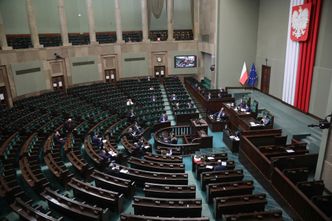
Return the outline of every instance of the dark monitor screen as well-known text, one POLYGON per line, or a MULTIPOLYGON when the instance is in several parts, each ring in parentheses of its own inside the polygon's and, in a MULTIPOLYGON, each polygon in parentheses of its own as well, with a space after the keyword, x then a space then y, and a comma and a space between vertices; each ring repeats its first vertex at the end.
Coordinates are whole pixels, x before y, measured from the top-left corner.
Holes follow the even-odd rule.
POLYGON ((177 68, 192 68, 197 67, 197 57, 194 55, 182 55, 180 56, 175 56, 174 59, 174 67, 177 68))

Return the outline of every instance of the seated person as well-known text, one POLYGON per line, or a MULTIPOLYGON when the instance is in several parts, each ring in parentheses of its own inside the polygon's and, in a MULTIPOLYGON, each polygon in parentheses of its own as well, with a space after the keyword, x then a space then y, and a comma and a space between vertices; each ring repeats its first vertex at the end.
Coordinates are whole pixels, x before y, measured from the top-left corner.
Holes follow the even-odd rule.
POLYGON ((225 89, 221 88, 218 90, 222 93, 226 92, 225 91, 225 89))
POLYGON ((65 140, 61 137, 61 135, 59 131, 56 131, 53 138, 54 138, 54 141, 55 145, 64 145, 65 144, 65 140))
POLYGON ((110 175, 113 171, 114 172, 118 173, 120 171, 120 167, 119 166, 115 164, 115 161, 111 161, 111 162, 107 168, 105 170, 106 173, 110 173, 110 175))
POLYGON ((193 159, 194 163, 196 163, 197 164, 202 162, 202 160, 200 156, 198 156, 195 154, 193 159))
POLYGON ((180 103, 178 102, 176 102, 174 108, 174 109, 178 109, 176 110, 180 109, 180 103))
POLYGON ((68 133, 72 131, 74 127, 73 124, 71 117, 70 119, 69 117, 65 123, 64 122, 64 127, 65 133, 68 133))
POLYGON ((222 107, 219 112, 216 112, 213 116, 215 120, 220 121, 222 119, 226 118, 226 114, 223 107, 222 107))
POLYGON ((171 149, 170 147, 169 152, 166 153, 166 156, 172 156, 172 147, 171 149))
POLYGON ((178 140, 174 133, 171 133, 171 137, 170 138, 171 144, 177 144, 178 140))
POLYGON ((156 102, 157 99, 155 95, 154 94, 151 98, 152 103, 153 102, 156 102))
POLYGON ((92 143, 95 147, 96 146, 100 148, 102 145, 102 140, 98 135, 96 132, 92 137, 92 143))
POLYGON ((131 98, 130 98, 128 99, 127 100, 126 105, 129 106, 135 105, 134 104, 131 98))
POLYGON ((207 98, 209 101, 212 97, 211 93, 209 92, 207 95, 207 98))
POLYGON ((134 146, 134 152, 138 154, 144 153, 145 151, 144 140, 142 136, 137 142, 135 142, 133 146, 134 146))
POLYGON ((136 117, 136 116, 133 109, 131 109, 129 113, 128 112, 127 116, 129 122, 134 122, 136 117))
POLYGON ((133 130, 138 134, 142 133, 142 128, 137 122, 136 120, 133 127, 133 130))
POLYGON ((261 120, 260 122, 265 126, 267 126, 270 122, 270 118, 266 115, 264 115, 261 120))
POLYGON ((110 162, 111 160, 111 156, 107 153, 105 149, 101 149, 99 153, 98 154, 102 159, 104 162, 110 162))
POLYGON ((131 126, 128 130, 128 138, 134 141, 137 141, 138 139, 138 135, 137 131, 135 131, 131 126))
POLYGON ((188 102, 187 105, 188 109, 191 109, 193 106, 192 102, 188 102))
POLYGON ((173 93, 171 96, 171 101, 173 101, 177 100, 176 94, 173 93))
POLYGON ((225 161, 218 160, 218 164, 214 167, 214 171, 220 171, 227 170, 227 162, 225 161))
POLYGON ((159 121, 161 122, 159 123, 163 123, 168 121, 168 117, 166 113, 166 112, 165 110, 162 114, 162 116, 161 116, 159 121))

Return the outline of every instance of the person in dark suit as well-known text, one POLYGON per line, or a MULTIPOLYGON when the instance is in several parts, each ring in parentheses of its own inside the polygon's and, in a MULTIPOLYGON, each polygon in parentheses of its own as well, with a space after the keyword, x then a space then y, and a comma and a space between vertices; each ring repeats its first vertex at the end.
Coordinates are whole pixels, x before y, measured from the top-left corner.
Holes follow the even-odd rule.
POLYGON ((64 145, 65 144, 65 140, 61 137, 61 135, 59 131, 56 131, 54 135, 54 143, 57 145, 64 145))
POLYGON ((162 115, 163 116, 161 116, 159 121, 162 123, 167 122, 168 121, 168 117, 166 113, 166 111, 164 111, 162 115))
POLYGON ((173 93, 171 96, 171 100, 173 101, 177 100, 176 94, 173 93))
POLYGON ((142 127, 139 125, 138 124, 136 120, 133 127, 133 132, 134 130, 137 134, 141 134, 142 132, 142 127))
POLYGON ((171 144, 177 144, 178 140, 174 133, 171 133, 171 139, 170 137, 171 144))
POLYGON ((223 106, 218 113, 217 111, 214 115, 214 120, 215 118, 218 122, 218 119, 220 122, 220 120, 225 118, 226 116, 223 106))
POLYGON ((64 124, 64 129, 66 133, 70 133, 73 129, 73 123, 71 118, 68 118, 66 122, 64 124))
POLYGON ((212 97, 211 93, 209 92, 207 95, 207 98, 209 101, 212 97))
POLYGON ((270 122, 270 118, 266 115, 264 115, 261 120, 261 123, 265 126, 267 126, 270 122))
POLYGON ((219 160, 218 159, 218 164, 214 167, 214 171, 222 171, 227 169, 227 162, 219 160))
POLYGON ((134 122, 136 117, 136 116, 133 109, 130 109, 130 110, 127 115, 127 118, 129 122, 134 122))

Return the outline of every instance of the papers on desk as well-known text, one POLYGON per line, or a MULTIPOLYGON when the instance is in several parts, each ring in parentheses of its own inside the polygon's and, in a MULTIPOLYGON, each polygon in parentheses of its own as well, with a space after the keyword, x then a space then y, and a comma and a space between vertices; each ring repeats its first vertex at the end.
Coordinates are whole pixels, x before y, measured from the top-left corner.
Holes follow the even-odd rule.
POLYGON ((212 114, 208 116, 210 117, 208 118, 213 119, 213 115, 212 114))
POLYGON ((249 122, 251 127, 262 126, 263 126, 265 125, 253 122, 249 122))
POLYGON ((245 112, 246 114, 250 114, 250 112, 245 112))
POLYGON ((230 138, 231 139, 237 141, 241 140, 240 139, 239 137, 231 135, 230 138))
POLYGON ((106 139, 103 139, 102 142, 103 143, 105 144, 107 141, 106 139))
POLYGON ((213 169, 213 166, 209 165, 207 165, 206 168, 209 169, 213 169))
POLYGON ((128 170, 124 169, 122 169, 121 168, 120 173, 128 173, 128 170))
POLYGON ((216 158, 212 157, 207 157, 208 160, 214 160, 216 158))
POLYGON ((227 162, 223 161, 221 163, 222 166, 227 166, 227 162))
POLYGON ((113 151, 109 151, 108 154, 109 154, 113 157, 117 156, 118 155, 114 152, 113 151))
POLYGON ((149 149, 150 147, 151 146, 147 145, 143 147, 146 149, 149 149))
POLYGON ((244 108, 239 109, 242 111, 240 112, 246 112, 246 109, 244 108))
POLYGON ((286 149, 286 152, 289 153, 293 153, 296 152, 292 149, 286 149))

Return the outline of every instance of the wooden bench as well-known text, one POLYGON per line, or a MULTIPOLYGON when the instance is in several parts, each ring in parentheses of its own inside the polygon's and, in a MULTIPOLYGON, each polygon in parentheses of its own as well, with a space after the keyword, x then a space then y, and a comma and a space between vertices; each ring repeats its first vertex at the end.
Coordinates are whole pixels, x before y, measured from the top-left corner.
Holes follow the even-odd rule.
POLYGON ((231 196, 238 195, 251 194, 254 189, 253 181, 235 181, 237 182, 232 182, 214 183, 206 185, 206 193, 208 202, 212 202, 214 198, 218 197, 231 196))
POLYGON ((212 183, 230 182, 235 181, 240 181, 244 178, 243 171, 244 170, 238 169, 234 170, 220 171, 206 172, 201 173, 201 177, 200 182, 201 180, 201 186, 202 190, 205 190, 206 189, 206 185, 212 183))
POLYGON ((116 164, 116 166, 120 169, 118 170, 109 170, 108 173, 115 176, 127 179, 134 180, 138 186, 143 186, 145 182, 154 183, 168 184, 181 185, 187 185, 188 183, 188 175, 185 173, 169 173, 157 172, 153 172, 142 170, 126 167, 116 164))
POLYGON ((156 154, 150 153, 145 153, 144 158, 144 159, 152 161, 154 161, 162 163, 182 163, 183 161, 183 157, 181 156, 169 156, 156 154))
POLYGON ((282 211, 278 210, 274 210, 272 211, 262 211, 249 213, 245 213, 228 215, 223 216, 223 220, 228 221, 258 221, 262 220, 267 221, 283 221, 282 215, 282 211))
POLYGON ((184 173, 185 171, 185 167, 183 163, 162 163, 153 161, 145 160, 134 157, 130 157, 130 158, 128 161, 128 162, 131 166, 131 167, 149 171, 163 172, 172 173, 184 173))
POLYGON ((309 174, 309 170, 306 168, 293 168, 291 169, 287 169, 283 170, 283 173, 294 183, 307 181, 309 174))
POLYGON ((103 208, 108 208, 112 210, 118 212, 122 212, 123 194, 98 187, 92 186, 91 184, 87 183, 86 183, 75 178, 72 178, 70 182, 69 181, 68 186, 72 188, 75 196, 92 204, 95 204, 103 208))
POLYGON ((196 164, 198 164, 206 162, 206 163, 211 162, 215 162, 219 160, 224 161, 225 161, 229 158, 227 158, 227 153, 223 152, 219 152, 221 153, 214 153, 200 154, 196 154, 191 156, 192 166, 192 170, 193 172, 196 171, 196 164), (197 161, 198 157, 199 159, 199 161, 197 161), (195 159, 196 158, 196 161, 195 159))
POLYGON ((143 191, 144 192, 146 197, 164 198, 179 199, 187 198, 191 199, 195 198, 196 194, 196 186, 194 185, 169 185, 163 184, 145 183, 143 191))
POLYGON ((97 170, 94 170, 90 175, 95 181, 96 186, 99 187, 117 192, 122 193, 127 196, 131 196, 134 194, 135 190, 135 181, 129 180, 130 179, 125 179, 110 175, 106 173, 101 172, 97 170))
POLYGON ((271 179, 272 185, 274 189, 278 192, 280 197, 286 202, 294 209, 296 213, 297 219, 308 220, 319 220, 326 221, 331 219, 325 215, 320 209, 320 208, 315 205, 294 183, 285 176, 279 168, 274 168, 271 179))
POLYGON ((318 154, 304 154, 300 155, 288 156, 276 157, 272 157, 271 160, 273 162, 273 166, 277 167, 282 170, 284 169, 299 168, 304 167, 308 168, 310 172, 311 172, 315 171, 318 157, 318 154))
POLYGON ((141 197, 135 196, 132 205, 133 206, 135 215, 157 216, 170 217, 201 217, 202 207, 202 199, 171 199, 153 198, 141 197))
POLYGON ((324 183, 322 180, 317 180, 319 181, 309 181, 299 182, 298 181, 297 186, 310 200, 313 196, 317 195, 319 196, 323 194, 324 188, 325 188, 324 183))
POLYGON ((45 213, 43 210, 44 210, 41 206, 35 207, 31 206, 29 202, 25 202, 20 198, 16 198, 14 202, 10 205, 11 209, 19 215, 22 220, 29 220, 48 221, 59 221, 63 220, 63 216, 57 217, 53 216, 50 210, 45 213))
POLYGON ((220 218, 223 216, 221 215, 230 214, 245 213, 259 211, 264 211, 265 207, 267 203, 266 196, 265 194, 255 194, 253 195, 242 195, 238 196, 220 197, 214 198, 214 203, 213 207, 215 211, 215 216, 216 218, 220 218))
POLYGON ((171 147, 161 146, 157 146, 156 151, 157 154, 162 155, 166 155, 166 152, 167 154, 170 150, 171 148, 172 150, 172 155, 178 156, 183 154, 181 147, 171 147))
POLYGON ((314 196, 312 199, 313 203, 322 210, 325 214, 327 216, 331 218, 332 214, 332 209, 331 211, 332 205, 332 195, 326 195, 324 196, 314 196))
POLYGON ((148 221, 146 220, 153 221, 209 221, 209 218, 207 217, 194 217, 186 218, 182 217, 180 218, 174 217, 168 218, 170 217, 149 216, 140 215, 122 214, 120 216, 120 221, 148 221))
MULTIPOLYGON (((200 174, 204 172, 214 171, 215 166, 219 165, 221 163, 217 162, 205 162, 196 165, 196 169, 195 173, 197 178, 200 179, 200 174)), ((233 170, 235 167, 235 162, 231 160, 228 160, 224 162, 226 162, 226 166, 225 170, 233 170)))
POLYGON ((56 191, 51 190, 47 187, 43 193, 41 193, 41 196, 45 198, 47 200, 50 207, 60 211, 65 215, 69 216, 75 219, 79 219, 91 221, 105 221, 109 219, 109 210, 98 207, 81 202, 74 199, 69 198, 60 194, 56 191))

